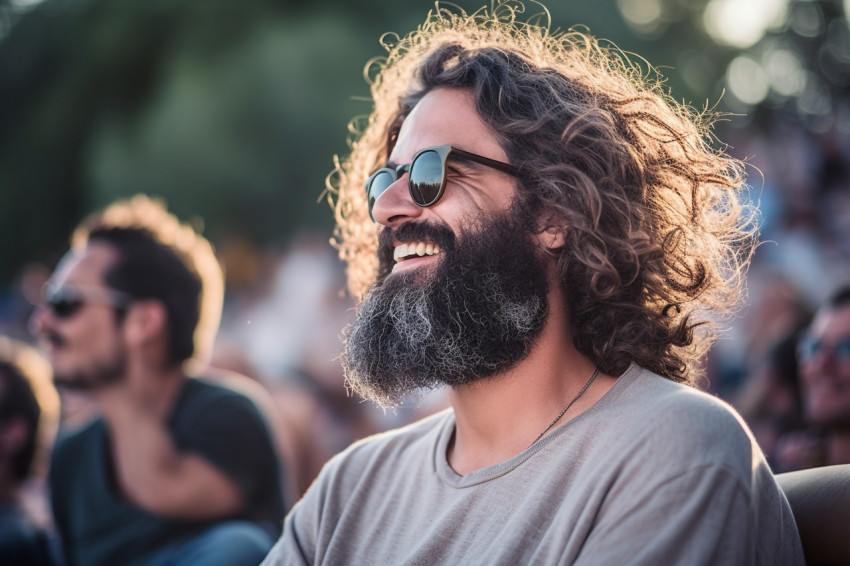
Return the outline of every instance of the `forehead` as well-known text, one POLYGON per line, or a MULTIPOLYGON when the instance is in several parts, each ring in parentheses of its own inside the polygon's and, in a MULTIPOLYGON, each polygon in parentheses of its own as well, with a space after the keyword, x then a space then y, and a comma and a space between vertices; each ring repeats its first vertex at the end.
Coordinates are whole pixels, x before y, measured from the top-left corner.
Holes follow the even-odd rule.
POLYGON ((816 336, 832 336, 836 337, 850 335, 850 303, 846 303, 834 308, 822 309, 816 316, 810 328, 810 333, 816 336))
POLYGON ((66 284, 85 285, 94 286, 103 284, 103 274, 114 262, 117 258, 117 252, 111 245, 101 242, 93 242, 78 250, 70 250, 59 263, 50 280, 51 286, 58 287, 66 284))
POLYGON ((506 155, 495 133, 478 114, 474 97, 469 89, 438 88, 431 91, 422 98, 405 119, 400 129, 397 142, 392 152, 391 161, 395 163, 407 163, 417 151, 427 147, 438 145, 452 145, 461 149, 506 162, 506 155))

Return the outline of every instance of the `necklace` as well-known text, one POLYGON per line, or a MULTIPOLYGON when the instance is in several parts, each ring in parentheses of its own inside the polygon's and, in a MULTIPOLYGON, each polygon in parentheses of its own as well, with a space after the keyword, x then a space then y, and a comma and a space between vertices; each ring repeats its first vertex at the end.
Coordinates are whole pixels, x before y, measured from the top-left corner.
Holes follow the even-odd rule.
POLYGON ((569 409, 581 396, 585 392, 595 379, 600 371, 598 365, 590 378, 584 385, 577 394, 564 408, 556 417, 537 437, 531 444, 529 447, 532 446, 542 438, 563 416, 569 409))

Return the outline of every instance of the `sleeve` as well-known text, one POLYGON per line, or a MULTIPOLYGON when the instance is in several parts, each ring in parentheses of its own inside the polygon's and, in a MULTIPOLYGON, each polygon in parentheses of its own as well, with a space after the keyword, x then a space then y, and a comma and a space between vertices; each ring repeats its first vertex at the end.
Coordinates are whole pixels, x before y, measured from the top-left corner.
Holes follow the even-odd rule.
POLYGON ((661 478, 644 485, 631 485, 629 494, 616 489, 599 511, 598 520, 579 555, 576 565, 612 564, 645 565, 756 564, 754 521, 749 493, 733 473, 720 466, 706 465, 689 469, 673 477, 661 478))
POLYGON ((322 472, 301 500, 292 508, 283 524, 283 533, 265 560, 260 566, 300 566, 322 562, 319 535, 323 506, 324 494, 328 483, 329 465, 322 472))
POLYGON ((305 566, 313 564, 309 557, 315 554, 307 551, 305 547, 315 547, 315 540, 310 540, 309 532, 301 533, 299 529, 301 523, 298 511, 298 505, 287 517, 285 521, 282 535, 260 566, 305 566), (309 535, 303 537, 299 535, 309 535))
POLYGON ((334 494, 350 494, 353 487, 340 472, 346 451, 337 455, 326 464, 317 478, 298 503, 294 506, 285 519, 282 535, 261 566, 302 566, 324 563, 328 557, 327 551, 328 538, 334 536, 336 522, 345 506, 344 497, 338 497, 334 494))
POLYGON ((279 490, 270 489, 272 482, 280 482, 279 463, 269 430, 258 408, 250 399, 238 393, 225 396, 219 396, 194 409, 184 425, 175 434, 179 449, 198 453, 235 482, 248 501, 255 501, 279 490))

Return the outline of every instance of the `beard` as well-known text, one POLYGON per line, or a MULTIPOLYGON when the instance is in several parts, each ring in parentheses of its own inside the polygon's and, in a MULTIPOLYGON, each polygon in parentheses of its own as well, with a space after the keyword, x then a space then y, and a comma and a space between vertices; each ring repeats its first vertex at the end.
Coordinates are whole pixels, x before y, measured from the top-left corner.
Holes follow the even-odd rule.
POLYGON ((355 320, 346 330, 342 361, 347 387, 384 407, 395 407, 410 397, 424 394, 443 385, 458 386, 470 384, 502 373, 527 356, 541 332, 548 313, 546 265, 528 227, 535 224, 515 205, 508 212, 484 216, 474 229, 461 233, 458 244, 450 228, 431 224, 407 223, 393 233, 386 229, 381 234, 379 242, 380 267, 378 281, 358 307, 355 320), (401 242, 429 240, 441 248, 437 267, 392 274, 392 237, 401 242))
MULTIPOLYGON (((126 350, 122 347, 117 347, 112 356, 107 359, 93 361, 89 367, 83 368, 79 367, 67 371, 57 367, 57 363, 53 363, 54 370, 53 379, 55 384, 69 390, 88 392, 94 391, 100 388, 121 382, 126 374, 127 364, 126 350)), ((58 348, 68 349, 68 341, 56 333, 51 333, 47 338, 58 348)))

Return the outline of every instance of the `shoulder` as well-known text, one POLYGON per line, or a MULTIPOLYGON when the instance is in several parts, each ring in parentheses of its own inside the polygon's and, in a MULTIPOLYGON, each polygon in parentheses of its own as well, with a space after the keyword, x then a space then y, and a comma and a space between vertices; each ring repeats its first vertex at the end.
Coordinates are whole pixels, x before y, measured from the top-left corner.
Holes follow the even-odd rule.
MULTIPOLYGON (((221 411, 227 411, 228 417, 240 413, 248 415, 260 415, 258 394, 253 391, 248 383, 243 383, 235 378, 223 379, 211 379, 203 377, 192 377, 187 379, 180 397, 176 410, 181 419, 189 419, 198 418, 221 411)), ((246 382, 251 380, 245 377, 246 382)))
POLYGON ((668 425, 710 431, 717 430, 722 433, 731 432, 746 432, 746 426, 736 411, 726 402, 693 387, 672 381, 637 366, 632 366, 620 379, 621 390, 617 396, 619 402, 628 407, 628 414, 639 414, 649 425, 668 425))
POLYGON ((423 460, 430 460, 439 436, 445 432, 447 427, 451 427, 454 421, 454 415, 450 408, 404 427, 377 434, 356 442, 330 460, 323 469, 319 477, 324 483, 335 483, 339 481, 353 481, 364 473, 374 478, 384 474, 397 474, 399 467, 403 465, 415 465, 423 460))
MULTIPOLYGON (((453 423, 453 411, 447 410, 405 427, 382 433, 354 443, 327 462, 312 485, 289 513, 284 530, 295 534, 295 538, 312 545, 325 536, 333 536, 339 521, 348 514, 361 515, 364 510, 383 502, 396 500, 413 487, 426 483, 423 477, 434 473, 433 455, 441 434, 453 423)), ((310 555, 317 549, 306 549, 310 555)))
POLYGON ((609 400, 602 412, 617 424, 614 434, 624 434, 624 440, 652 451, 660 458, 686 459, 692 464, 726 465, 741 473, 748 473, 754 458, 761 458, 761 454, 747 426, 735 410, 724 401, 689 386, 677 383, 633 365, 621 378, 622 382, 615 385, 609 400))
POLYGON ((105 426, 102 418, 98 417, 76 427, 59 429, 51 456, 52 460, 54 460, 68 457, 76 459, 81 451, 92 445, 100 439, 104 433, 105 426))

